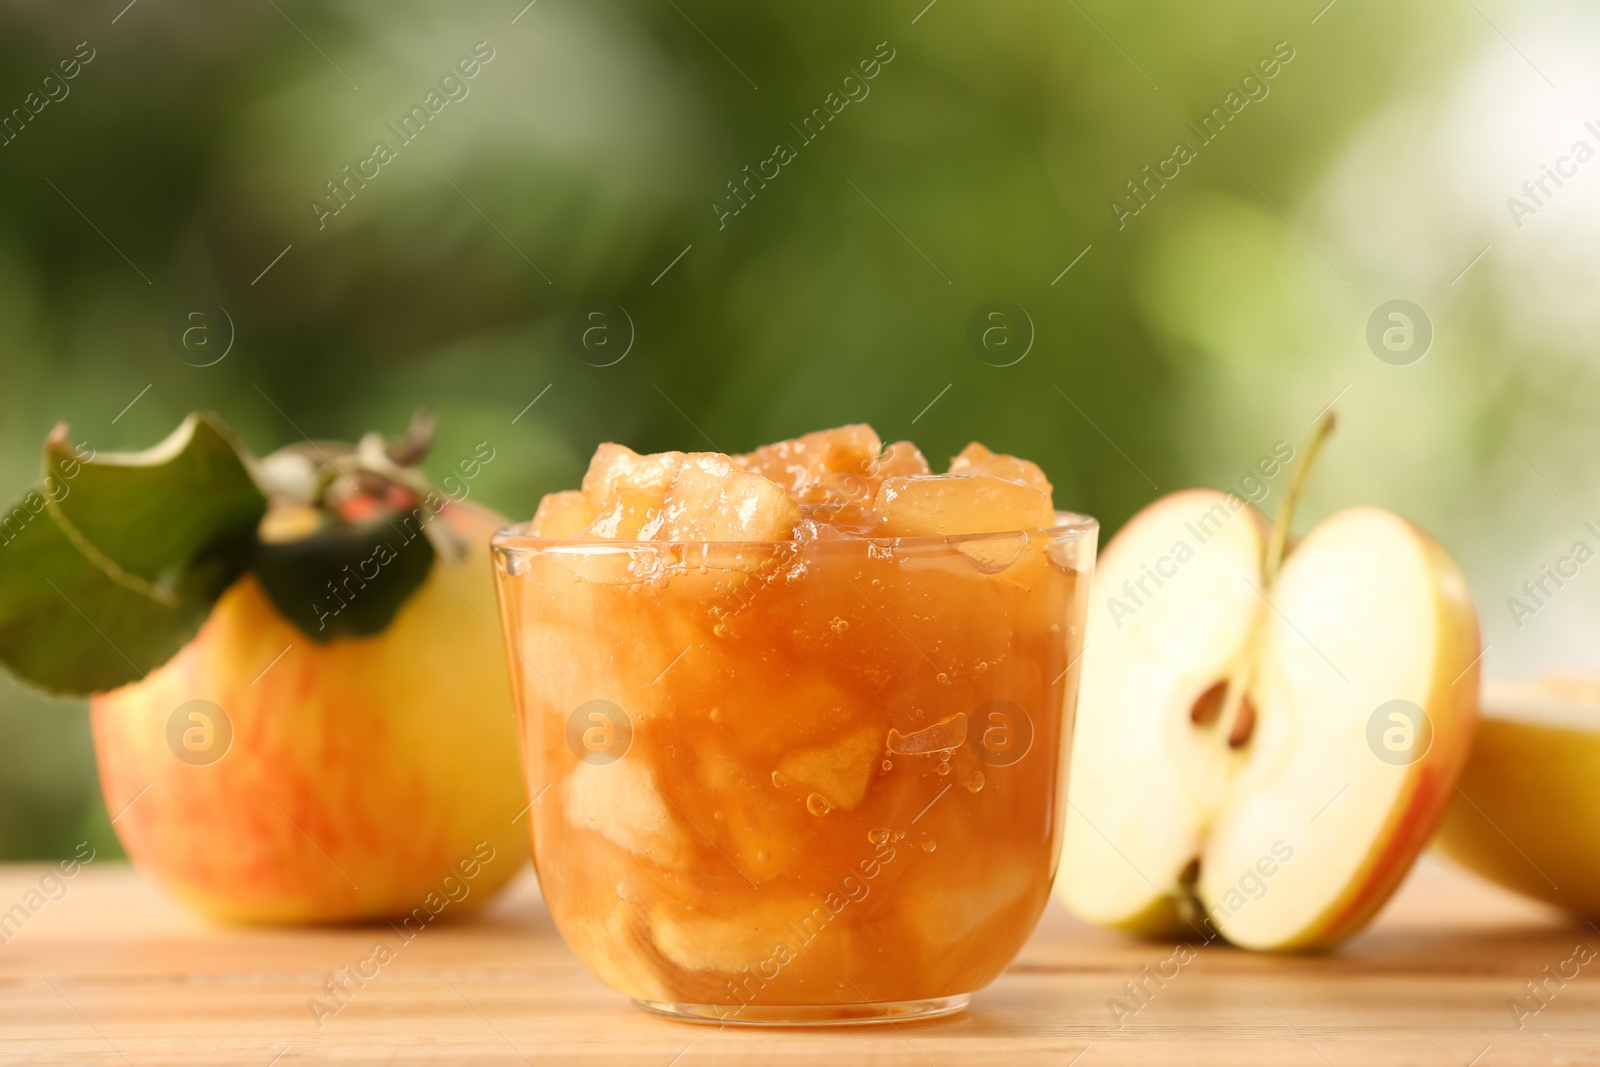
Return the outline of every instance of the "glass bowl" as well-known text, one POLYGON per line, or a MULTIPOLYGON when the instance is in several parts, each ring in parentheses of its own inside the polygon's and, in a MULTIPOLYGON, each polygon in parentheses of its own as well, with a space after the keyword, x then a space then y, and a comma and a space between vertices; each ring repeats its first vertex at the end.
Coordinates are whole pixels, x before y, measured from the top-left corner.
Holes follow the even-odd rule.
POLYGON ((516 526, 494 537, 496 574, 529 798, 529 823, 542 893, 557 930, 594 976, 647 1010, 699 1021, 780 1025, 893 1021, 956 1012, 1014 958, 1045 908, 1058 859, 1083 633, 1098 527, 1087 517, 1059 512, 1051 529, 945 537, 819 539, 761 543, 631 543, 533 538, 516 526))

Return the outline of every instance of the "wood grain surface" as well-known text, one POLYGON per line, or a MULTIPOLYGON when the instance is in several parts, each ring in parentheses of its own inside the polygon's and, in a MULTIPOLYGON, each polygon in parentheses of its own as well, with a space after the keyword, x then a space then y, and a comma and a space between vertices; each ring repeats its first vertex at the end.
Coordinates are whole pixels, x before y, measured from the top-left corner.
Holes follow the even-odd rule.
MULTIPOLYGON (((1089 1067, 1113 1064, 1427 1065, 1600 1064, 1600 959, 1587 963, 1564 985, 1544 974, 1566 968, 1579 945, 1600 946, 1598 929, 1500 891, 1435 861, 1425 859, 1374 927, 1335 953, 1283 958, 1206 945, 1140 1005, 1123 988, 1172 956, 1174 945, 1135 941, 1080 925, 1055 905, 1013 966, 960 1016, 924 1023, 824 1031, 720 1029, 647 1017, 588 977, 552 929, 529 871, 479 916, 423 930, 334 1014, 316 1020, 308 1005, 332 973, 371 954, 376 941, 399 942, 388 926, 298 930, 218 928, 194 917, 128 866, 100 861, 87 866, 0 947, 0 1064, 219 1064, 288 1067, 303 1063, 472 1064, 632 1064, 673 1067, 736 1063, 861 1065, 1030 1064, 1089 1067), (1510 1002, 1536 1007, 1523 985, 1544 982, 1544 1006, 1518 1020, 1510 1002)), ((47 867, 0 866, 0 911, 27 899, 47 867)))

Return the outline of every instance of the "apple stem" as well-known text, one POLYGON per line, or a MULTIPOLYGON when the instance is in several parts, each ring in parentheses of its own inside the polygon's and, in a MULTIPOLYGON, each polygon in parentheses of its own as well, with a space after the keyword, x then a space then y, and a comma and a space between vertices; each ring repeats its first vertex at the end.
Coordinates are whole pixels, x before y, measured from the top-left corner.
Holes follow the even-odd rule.
MULTIPOLYGON (((1256 708, 1248 696, 1256 667, 1254 654, 1244 656, 1231 673, 1218 700, 1215 686, 1204 694, 1191 711, 1191 720, 1199 724, 1218 717, 1226 730, 1228 747, 1238 749, 1247 745, 1253 734, 1257 719, 1256 708), (1213 710, 1214 706, 1220 709, 1220 716, 1213 710)), ((1265 594, 1273 588, 1285 557, 1293 518, 1309 474, 1321 447, 1336 425, 1335 415, 1331 409, 1316 419, 1278 511, 1263 561, 1262 572, 1265 594)))
POLYGON ((1318 418, 1304 447, 1301 462, 1291 475, 1291 479, 1274 521, 1274 528, 1263 563, 1263 578, 1266 588, 1271 589, 1282 567, 1293 517, 1310 472, 1324 442, 1336 427, 1336 417, 1331 408, 1318 418))

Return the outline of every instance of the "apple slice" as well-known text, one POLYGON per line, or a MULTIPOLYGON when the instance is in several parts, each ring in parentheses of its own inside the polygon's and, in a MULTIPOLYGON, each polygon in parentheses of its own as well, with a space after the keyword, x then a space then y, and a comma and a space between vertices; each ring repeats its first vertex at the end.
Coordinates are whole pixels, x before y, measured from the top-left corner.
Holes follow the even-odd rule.
POLYGON ((1275 586, 1252 693, 1259 713, 1248 753, 1211 830, 1201 864, 1199 898, 1230 908, 1221 929, 1234 943, 1257 948, 1306 947, 1334 942, 1359 930, 1398 886, 1443 814, 1470 751, 1476 725, 1478 638, 1477 615, 1465 579, 1445 553, 1426 535, 1390 512, 1352 507, 1319 524, 1289 558, 1275 586), (1282 858, 1279 841, 1294 853, 1268 885, 1275 898, 1269 906, 1233 908, 1244 875, 1268 855, 1282 858))
POLYGON ((1360 929, 1398 885, 1444 811, 1471 745, 1476 716, 1477 617, 1466 583, 1450 559, 1422 532, 1389 512, 1360 507, 1337 513, 1315 528, 1279 568, 1294 500, 1324 426, 1308 450, 1274 532, 1239 497, 1192 490, 1160 499, 1131 520, 1106 549, 1095 580, 1107 606, 1091 615, 1071 774, 1071 798, 1059 884, 1065 903, 1087 920, 1153 934, 1185 929, 1260 949, 1304 948, 1334 942, 1360 929))
POLYGON ((1460 783, 1460 792, 1444 819, 1436 839, 1437 848, 1455 862, 1500 885, 1584 916, 1600 915, 1600 791, 1595 784, 1600 778, 1600 676, 1550 675, 1531 680, 1485 682, 1479 736, 1460 783))
POLYGON ((1070 799, 1058 885, 1067 904, 1086 921, 1152 934, 1181 929, 1189 900, 1184 872, 1198 856, 1240 757, 1216 722, 1226 680, 1243 659, 1258 619, 1260 602, 1249 583, 1260 585, 1260 567, 1269 536, 1268 524, 1250 507, 1211 490, 1186 490, 1158 499, 1130 520, 1105 549, 1095 575, 1095 591, 1106 603, 1091 605, 1069 781, 1070 799))

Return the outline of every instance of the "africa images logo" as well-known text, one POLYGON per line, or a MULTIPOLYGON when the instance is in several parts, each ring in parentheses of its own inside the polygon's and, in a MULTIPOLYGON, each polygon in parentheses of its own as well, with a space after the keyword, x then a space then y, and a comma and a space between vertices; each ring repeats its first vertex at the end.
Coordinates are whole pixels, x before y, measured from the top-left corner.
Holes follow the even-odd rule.
POLYGON ((420 104, 414 104, 400 117, 398 127, 393 121, 386 124, 397 140, 394 147, 384 140, 375 141, 368 158, 357 160, 354 172, 349 164, 342 167, 340 179, 325 181, 324 187, 333 204, 318 199, 310 200, 309 206, 318 223, 318 230, 325 229, 328 219, 340 214, 366 185, 379 177, 382 168, 398 158, 398 151, 416 139, 427 125, 451 103, 464 101, 471 93, 470 80, 478 76, 483 66, 495 59, 496 51, 485 41, 479 41, 472 47, 472 54, 461 58, 438 79, 438 89, 428 88, 420 104))
POLYGON ((1170 156, 1142 169, 1142 177, 1126 180, 1127 197, 1114 197, 1107 203, 1118 230, 1125 229, 1128 219, 1140 214, 1166 185, 1180 176, 1182 168, 1198 158, 1199 150, 1218 138, 1230 123, 1236 121, 1249 103, 1263 101, 1270 93, 1269 81, 1297 56, 1294 48, 1285 40, 1276 43, 1269 55, 1264 55, 1241 77, 1237 89, 1230 89, 1219 103, 1202 116, 1198 126, 1192 121, 1186 123, 1197 139, 1194 146, 1186 138, 1175 142, 1170 156))
MULTIPOLYGON (((871 93, 870 83, 898 54, 887 40, 875 45, 873 56, 859 61, 854 71, 842 79, 839 90, 828 92, 822 102, 801 119, 801 126, 789 123, 799 136, 799 147, 803 148, 813 142, 851 103, 864 101, 871 93)), ((725 183, 730 195, 712 202, 710 207, 717 218, 719 230, 725 229, 728 220, 740 214, 766 185, 780 176, 783 168, 798 158, 798 151, 792 141, 784 140, 775 145, 770 156, 758 162, 754 174, 747 163, 742 169, 742 178, 725 183)))

